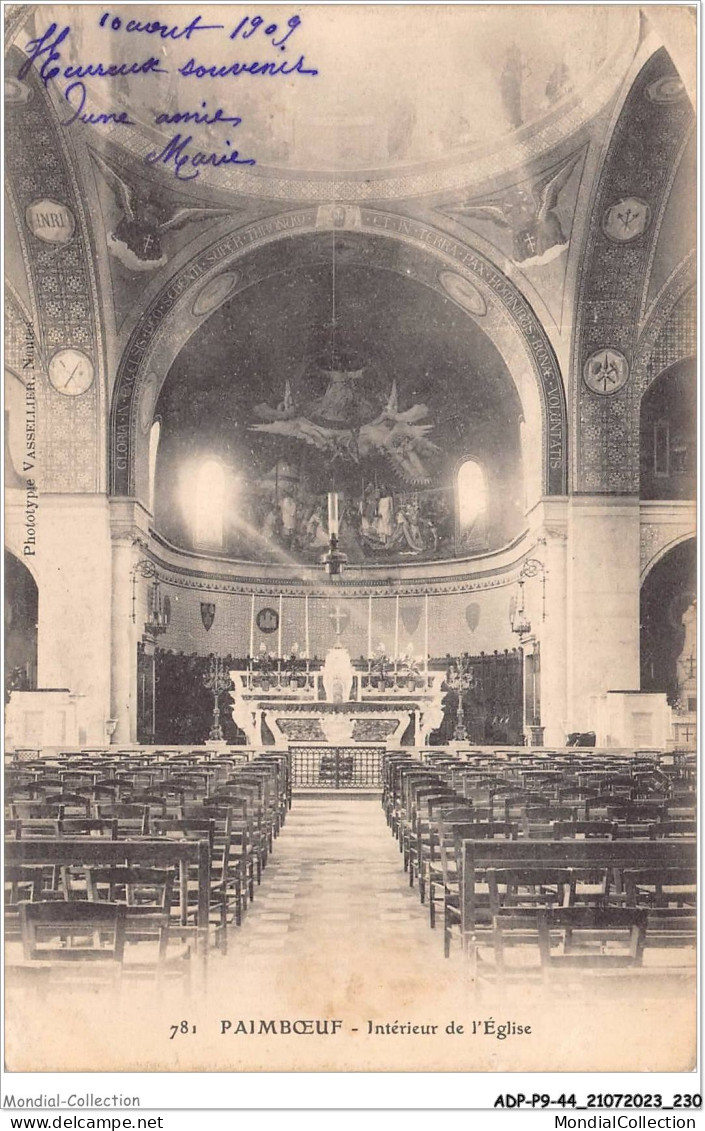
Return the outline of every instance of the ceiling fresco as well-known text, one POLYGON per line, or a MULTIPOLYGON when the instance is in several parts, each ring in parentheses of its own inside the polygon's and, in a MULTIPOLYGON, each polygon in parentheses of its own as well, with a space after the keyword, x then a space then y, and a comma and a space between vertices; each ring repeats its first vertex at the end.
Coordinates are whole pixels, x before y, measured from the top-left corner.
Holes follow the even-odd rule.
POLYGON ((243 560, 317 562, 328 545, 327 492, 340 494, 341 547, 352 562, 397 562, 473 555, 503 546, 522 530, 523 483, 519 441, 521 403, 506 365, 486 335, 452 300, 399 273, 345 261, 344 246, 321 242, 321 261, 297 268, 288 266, 226 300, 188 342, 170 369, 154 411, 162 426, 156 475, 155 524, 172 543, 198 549, 198 515, 188 503, 202 463, 211 457, 223 468, 225 509, 224 554, 243 560), (480 468, 462 512, 458 512, 457 476, 460 465, 471 458, 480 468))
MULTIPOLYGON (((623 48, 634 39, 636 12, 625 7, 584 10, 579 6, 540 7, 489 5, 410 9, 404 22, 381 5, 369 6, 362 22, 354 6, 304 9, 291 28, 291 11, 273 6, 267 14, 279 30, 267 39, 264 26, 239 30, 231 8, 215 5, 202 9, 201 23, 222 30, 169 42, 169 64, 146 85, 141 74, 120 76, 111 88, 111 98, 132 115, 129 127, 118 123, 110 131, 110 141, 144 157, 146 143, 166 143, 185 123, 178 115, 238 116, 237 144, 252 166, 243 171, 259 181, 274 170, 331 172, 340 175, 447 164, 466 153, 503 149, 550 123, 549 135, 523 154, 534 158, 579 126, 572 110, 605 101, 624 71, 623 48), (211 72, 273 57, 299 70, 275 77, 237 73, 220 78, 211 72)), ((62 46, 62 61, 71 66, 87 59, 108 60, 119 44, 126 62, 142 62, 141 36, 112 37, 98 7, 73 4, 52 9, 71 29, 62 46)), ((103 84, 87 80, 85 110, 97 113, 105 110, 103 84)), ((198 123, 199 138, 222 147, 222 118, 198 123)), ((18 41, 44 31, 41 8, 26 20, 18 41)), ((152 8, 135 4, 130 11, 134 22, 149 24, 152 8)))

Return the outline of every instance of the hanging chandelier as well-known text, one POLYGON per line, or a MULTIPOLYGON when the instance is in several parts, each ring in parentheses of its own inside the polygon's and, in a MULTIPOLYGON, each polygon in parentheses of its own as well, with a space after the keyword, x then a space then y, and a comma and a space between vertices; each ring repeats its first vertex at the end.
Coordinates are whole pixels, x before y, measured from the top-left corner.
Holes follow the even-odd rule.
POLYGON ((328 492, 328 516, 329 550, 322 556, 321 561, 328 575, 333 578, 340 577, 347 562, 347 556, 338 548, 339 544, 338 540, 339 528, 338 497, 337 492, 328 492))
POLYGON ((136 623, 136 581, 138 574, 143 577, 154 579, 149 591, 147 619, 144 624, 144 631, 150 635, 157 636, 167 631, 169 616, 162 601, 158 574, 154 563, 148 559, 142 559, 136 563, 132 571, 132 622, 136 623))
POLYGON ((534 558, 529 558, 523 564, 518 578, 519 596, 512 602, 509 615, 511 630, 518 635, 521 641, 525 641, 531 635, 532 625, 525 608, 524 597, 525 579, 534 577, 540 574, 542 581, 542 621, 546 620, 546 569, 544 563, 534 558))

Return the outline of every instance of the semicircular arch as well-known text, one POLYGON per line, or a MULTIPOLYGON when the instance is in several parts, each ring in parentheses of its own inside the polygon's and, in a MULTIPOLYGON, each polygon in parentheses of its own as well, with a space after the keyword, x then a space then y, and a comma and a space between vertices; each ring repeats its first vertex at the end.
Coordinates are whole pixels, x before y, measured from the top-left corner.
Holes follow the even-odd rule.
POLYGON ((567 488, 567 419, 564 386, 556 356, 541 323, 522 293, 487 257, 474 248, 425 223, 400 216, 349 205, 323 206, 282 214, 222 237, 199 253, 150 302, 128 340, 118 368, 110 416, 110 482, 112 495, 147 497, 148 435, 154 406, 171 363, 193 333, 216 308, 239 290, 258 280, 258 252, 273 242, 287 240, 292 262, 312 238, 345 248, 352 261, 359 252, 371 265, 415 275, 422 282, 443 294, 477 322, 502 355, 515 382, 526 420, 535 435, 541 437, 542 458, 533 495, 565 495, 567 488), (406 250, 403 256, 394 253, 401 243, 406 250))

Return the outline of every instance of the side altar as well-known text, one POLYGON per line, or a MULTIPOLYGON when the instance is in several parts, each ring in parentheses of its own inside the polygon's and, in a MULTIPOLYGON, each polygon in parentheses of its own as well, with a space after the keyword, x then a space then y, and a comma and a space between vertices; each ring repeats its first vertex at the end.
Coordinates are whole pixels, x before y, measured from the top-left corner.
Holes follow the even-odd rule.
POLYGON ((234 721, 245 733, 248 744, 256 746, 288 747, 294 744, 326 744, 337 747, 409 745, 423 747, 442 720, 443 672, 421 672, 405 675, 397 671, 381 675, 375 674, 369 665, 352 661, 347 650, 339 642, 328 652, 322 670, 302 672, 295 676, 279 670, 263 674, 251 671, 231 671, 234 721))

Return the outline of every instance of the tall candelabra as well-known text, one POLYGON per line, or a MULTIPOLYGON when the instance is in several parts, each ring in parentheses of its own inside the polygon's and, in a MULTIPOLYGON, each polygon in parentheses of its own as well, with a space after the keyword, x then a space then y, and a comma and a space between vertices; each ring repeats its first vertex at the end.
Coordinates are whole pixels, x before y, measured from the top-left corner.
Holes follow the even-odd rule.
POLYGON ((203 683, 207 690, 211 691, 214 697, 213 723, 208 736, 209 741, 222 742, 224 738, 222 728, 220 724, 220 714, 219 701, 220 695, 231 687, 231 679, 224 662, 219 656, 213 655, 210 658, 209 670, 203 675, 203 683))
POLYGON ((458 691, 458 706, 456 724, 454 731, 454 741, 464 741, 468 738, 464 720, 463 693, 476 686, 476 682, 472 667, 465 657, 460 657, 449 666, 446 676, 446 686, 451 690, 458 691))

